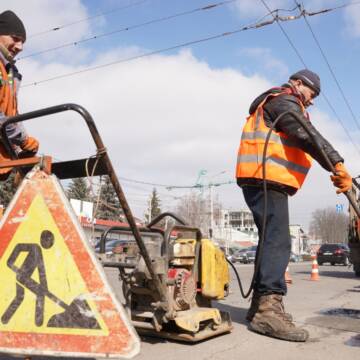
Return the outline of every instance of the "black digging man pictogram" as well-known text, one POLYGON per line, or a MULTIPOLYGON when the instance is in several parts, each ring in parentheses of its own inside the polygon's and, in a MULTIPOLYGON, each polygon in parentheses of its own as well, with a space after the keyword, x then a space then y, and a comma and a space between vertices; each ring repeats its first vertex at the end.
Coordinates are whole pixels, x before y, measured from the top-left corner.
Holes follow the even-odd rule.
POLYGON ((54 243, 54 236, 52 232, 47 230, 41 232, 40 241, 41 246, 35 243, 20 243, 16 245, 7 262, 7 266, 16 273, 16 295, 2 316, 1 320, 3 324, 7 324, 15 313, 24 300, 25 288, 36 294, 35 319, 36 326, 42 326, 44 319, 44 314, 45 296, 47 296, 48 288, 42 249, 50 249, 54 243), (15 263, 21 253, 27 253, 26 257, 21 266, 17 267, 15 263), (36 281, 31 278, 33 274, 37 269, 39 276, 39 282, 36 281))
POLYGON ((16 273, 16 293, 14 298, 1 317, 1 322, 7 325, 24 300, 25 293, 25 289, 29 290, 36 295, 35 316, 35 323, 38 327, 42 326, 44 322, 45 298, 49 299, 60 307, 65 311, 51 316, 46 325, 47 327, 66 328, 99 329, 101 328, 86 300, 80 295, 74 299, 69 305, 62 300, 50 291, 49 292, 43 255, 43 251, 51 248, 54 244, 55 239, 53 233, 48 230, 43 230, 40 236, 40 246, 35 243, 25 244, 27 243, 20 243, 16 245, 7 262, 7 266, 16 273), (27 253, 25 259, 18 268, 15 264, 21 253, 27 253), (39 281, 32 280, 32 276, 36 270, 39 275, 39 281))

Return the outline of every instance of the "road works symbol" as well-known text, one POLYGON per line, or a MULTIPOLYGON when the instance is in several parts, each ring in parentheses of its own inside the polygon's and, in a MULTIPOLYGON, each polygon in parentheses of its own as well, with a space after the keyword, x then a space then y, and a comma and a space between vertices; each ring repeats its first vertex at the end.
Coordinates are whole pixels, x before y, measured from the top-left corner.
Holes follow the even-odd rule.
POLYGON ((36 355, 51 355, 77 357, 89 357, 128 358, 136 355, 139 349, 139 340, 131 324, 108 284, 102 268, 97 261, 56 178, 38 170, 32 172, 21 186, 0 224, 0 352, 20 353, 36 355))
POLYGON ((43 230, 40 238, 41 247, 37 244, 18 243, 7 261, 8 267, 16 273, 16 296, 10 304, 1 318, 2 324, 7 324, 23 301, 26 288, 36 295, 35 318, 35 322, 36 326, 42 326, 44 319, 44 312, 45 296, 60 306, 65 309, 65 313, 52 316, 46 326, 53 327, 73 327, 95 329, 101 328, 98 323, 91 313, 89 317, 90 308, 86 301, 79 299, 75 299, 69 306, 53 294, 48 290, 45 267, 42 253, 42 249, 48 249, 52 247, 54 243, 54 236, 51 231, 43 230), (19 268, 14 265, 16 261, 22 252, 27 253, 26 257, 22 264, 19 268), (31 276, 38 269, 39 277, 39 283, 33 280, 31 276))

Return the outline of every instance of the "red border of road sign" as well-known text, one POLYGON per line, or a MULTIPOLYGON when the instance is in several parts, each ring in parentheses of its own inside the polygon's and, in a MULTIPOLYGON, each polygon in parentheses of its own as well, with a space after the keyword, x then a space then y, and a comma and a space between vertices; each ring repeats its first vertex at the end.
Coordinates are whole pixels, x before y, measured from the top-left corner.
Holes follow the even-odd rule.
POLYGON ((14 352, 30 350, 34 354, 54 354, 75 353, 79 356, 89 354, 96 356, 115 354, 122 357, 131 357, 138 352, 139 340, 129 321, 124 321, 125 311, 120 315, 120 306, 111 294, 111 290, 99 273, 100 266, 95 264, 94 257, 90 255, 79 233, 73 218, 60 194, 60 186, 56 185, 56 179, 41 171, 37 171, 30 175, 30 179, 26 179, 21 187, 21 191, 15 199, 15 203, 10 205, 10 211, 5 214, 0 231, 0 258, 2 257, 21 222, 19 218, 25 215, 36 195, 41 194, 67 246, 90 293, 99 294, 100 300, 93 300, 107 327, 110 335, 104 336, 57 334, 47 334, 0 331, 0 348, 4 350, 8 349, 14 352), (104 316, 111 313, 111 317, 104 316))

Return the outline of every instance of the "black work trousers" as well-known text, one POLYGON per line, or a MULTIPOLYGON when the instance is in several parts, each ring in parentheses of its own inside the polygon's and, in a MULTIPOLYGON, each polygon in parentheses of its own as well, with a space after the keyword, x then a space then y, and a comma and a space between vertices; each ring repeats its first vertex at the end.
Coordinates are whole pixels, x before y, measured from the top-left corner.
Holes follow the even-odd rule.
MULTIPOLYGON (((267 216, 262 255, 258 260, 258 253, 255 261, 260 261, 260 265, 258 274, 255 280, 254 291, 264 295, 273 294, 277 294, 286 295, 287 289, 284 276, 289 260, 291 248, 291 239, 289 229, 288 195, 279 191, 267 189, 267 216)), ((263 222, 264 196, 264 192, 262 187, 250 186, 244 186, 242 189, 247 204, 253 215, 259 234, 259 239, 261 238, 263 222)))

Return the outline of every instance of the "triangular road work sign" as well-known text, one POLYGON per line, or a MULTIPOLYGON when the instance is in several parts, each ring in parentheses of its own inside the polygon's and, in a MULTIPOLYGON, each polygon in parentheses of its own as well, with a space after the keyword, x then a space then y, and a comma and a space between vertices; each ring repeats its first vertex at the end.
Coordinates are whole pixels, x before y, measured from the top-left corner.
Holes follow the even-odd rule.
POLYGON ((22 354, 85 357, 129 358, 139 353, 139 339, 124 310, 108 284, 104 271, 98 262, 56 177, 35 168, 25 179, 7 210, 0 224, 0 352, 22 354))

